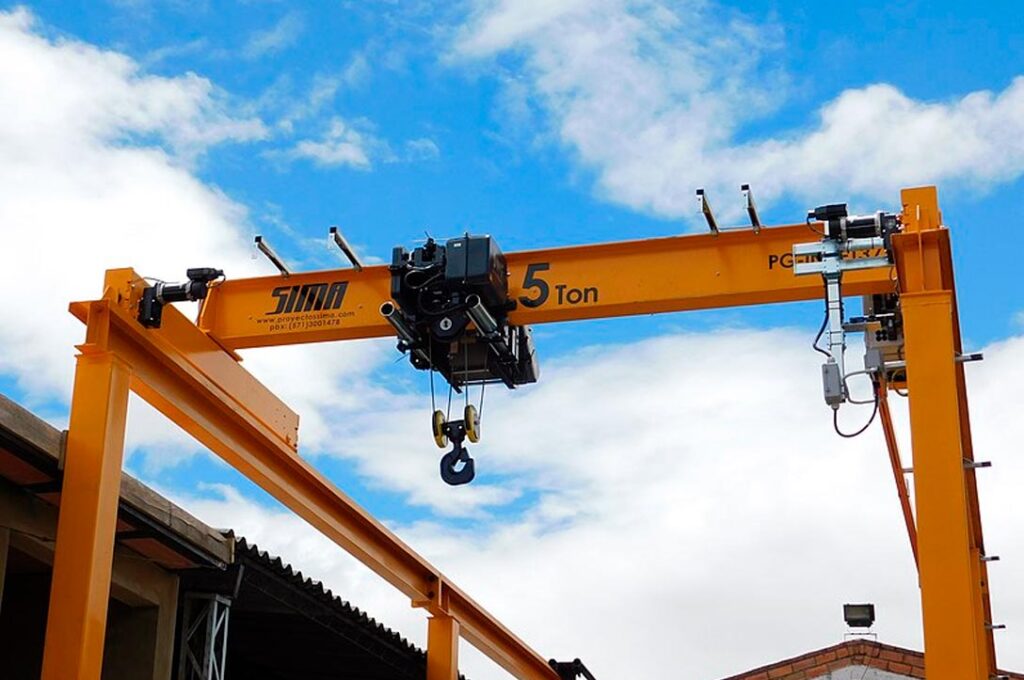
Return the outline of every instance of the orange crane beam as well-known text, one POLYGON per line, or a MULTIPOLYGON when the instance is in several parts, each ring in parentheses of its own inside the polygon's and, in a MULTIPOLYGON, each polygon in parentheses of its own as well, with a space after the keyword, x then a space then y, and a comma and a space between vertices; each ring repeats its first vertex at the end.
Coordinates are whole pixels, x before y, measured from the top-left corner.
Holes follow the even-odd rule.
MULTIPOLYGON (((42 678, 99 679, 115 522, 113 517, 123 448, 127 386, 429 612, 427 680, 452 680, 458 673, 457 639, 462 636, 517 678, 556 680, 557 674, 540 656, 298 456, 298 416, 242 368, 234 351, 238 348, 387 336, 394 332, 378 311, 391 296, 388 267, 375 267, 227 281, 211 288, 196 325, 168 305, 159 328, 142 327, 136 313, 146 283, 130 269, 109 270, 101 300, 72 304, 72 311, 88 326, 76 374, 42 678)), ((989 680, 996 666, 966 397, 948 232, 942 224, 933 187, 903 191, 903 232, 892 237, 895 267, 849 271, 842 282, 846 296, 899 292, 904 320, 907 387, 909 391, 927 673, 928 680, 989 680)), ((793 246, 822 237, 813 223, 508 254, 511 297, 519 303, 508 320, 524 324, 816 299, 823 295, 820 278, 793 276, 793 246)))
MULTIPOLYGON (((508 318, 517 325, 818 299, 822 296, 819 279, 793 276, 793 245, 820 238, 820 224, 800 224, 759 230, 744 229, 702 234, 508 253, 510 297, 519 303, 508 318)), ((378 311, 382 302, 391 299, 389 267, 381 266, 310 272, 299 274, 229 280, 212 288, 196 323, 227 349, 391 336, 395 332, 378 311)), ((848 295, 893 292, 893 283, 886 271, 866 270, 849 274, 843 284, 848 295)))

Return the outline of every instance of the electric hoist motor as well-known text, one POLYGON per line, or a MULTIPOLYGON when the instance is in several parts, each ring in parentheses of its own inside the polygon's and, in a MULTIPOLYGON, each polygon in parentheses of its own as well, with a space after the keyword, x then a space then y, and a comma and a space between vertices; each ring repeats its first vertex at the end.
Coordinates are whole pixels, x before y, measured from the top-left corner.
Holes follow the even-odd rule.
POLYGON ((518 385, 537 382, 538 366, 530 328, 509 324, 508 315, 517 305, 509 296, 506 259, 491 236, 466 235, 440 244, 431 239, 411 252, 396 246, 390 267, 392 300, 384 303, 380 310, 398 334, 398 350, 408 354, 414 368, 439 372, 454 390, 465 394, 465 406, 461 420, 449 420, 446 412, 433 410, 431 426, 435 443, 442 449, 451 443, 453 447, 440 461, 441 478, 450 485, 468 484, 475 476, 474 461, 462 443, 479 441, 484 385, 501 382, 511 389, 518 385), (469 403, 469 388, 475 384, 480 386, 480 409, 469 403))
POLYGON ((390 268, 392 302, 383 303, 381 311, 398 333, 400 350, 409 353, 412 366, 422 370, 437 370, 456 391, 467 385, 500 382, 510 388, 537 381, 538 367, 530 329, 525 326, 514 326, 508 322, 508 314, 517 304, 509 297, 507 264, 503 254, 490 236, 465 235, 440 244, 431 239, 411 252, 402 247, 395 247, 390 268))

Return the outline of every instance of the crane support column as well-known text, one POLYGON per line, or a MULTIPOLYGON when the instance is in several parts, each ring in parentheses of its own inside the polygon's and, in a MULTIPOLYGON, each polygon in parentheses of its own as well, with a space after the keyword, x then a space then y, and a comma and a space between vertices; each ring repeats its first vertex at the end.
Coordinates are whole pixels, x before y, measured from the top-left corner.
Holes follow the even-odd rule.
POLYGON ((926 673, 927 680, 988 680, 995 674, 996 664, 991 629, 983 547, 963 367, 956 359, 962 351, 948 231, 943 227, 934 186, 903 191, 903 233, 894 237, 903 314, 917 521, 926 673))
MULTIPOLYGON (((45 680, 99 680, 102 662, 116 525, 131 370, 115 353, 98 348, 91 336, 84 345, 79 346, 64 470, 53 573, 41 678, 45 680)), ((104 332, 109 320, 104 312, 99 312, 89 321, 90 336, 104 332)))
POLYGON ((956 385, 955 356, 952 329, 952 294, 948 291, 903 295, 903 302, 917 513, 926 669, 927 680, 989 680, 988 659, 981 646, 985 633, 985 623, 981 616, 981 592, 976 565, 981 559, 971 545, 956 385))
POLYGON ((427 680, 458 680, 459 622, 453 618, 445 615, 436 615, 428 618, 427 673, 427 680))

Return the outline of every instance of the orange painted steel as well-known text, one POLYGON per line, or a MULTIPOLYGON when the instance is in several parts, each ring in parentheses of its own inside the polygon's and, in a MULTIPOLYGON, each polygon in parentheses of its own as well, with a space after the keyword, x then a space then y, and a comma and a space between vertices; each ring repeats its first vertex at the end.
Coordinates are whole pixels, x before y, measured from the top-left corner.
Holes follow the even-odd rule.
POLYGON ((904 472, 887 394, 888 388, 882 381, 876 387, 877 396, 879 403, 879 416, 885 439, 899 499, 915 565, 919 567, 919 562, 916 525, 904 472))
MULTIPOLYGON (((814 277, 795 277, 792 271, 792 245, 820 239, 821 224, 763 228, 758 234, 750 229, 691 235, 508 253, 510 297, 521 302, 508 318, 515 325, 819 299, 822 295, 820 281, 814 277)), ((345 269, 227 281, 211 289, 197 323, 227 349, 390 336, 395 332, 378 311, 382 302, 390 299, 390 273, 384 265, 355 270, 345 269), (302 293, 324 285, 345 285, 340 308, 315 310, 313 295, 302 293), (305 312, 275 313, 292 287, 308 304, 292 304, 305 312)), ((844 292, 850 296, 893 291, 888 271, 866 270, 849 273, 844 279, 844 292)))
POLYGON ((985 622, 980 614, 980 593, 976 563, 980 565, 980 556, 972 545, 956 389, 955 356, 952 328, 952 297, 949 291, 903 293, 902 298, 906 340, 906 357, 914 463, 926 670, 928 680, 962 680, 966 678, 989 678, 990 672, 981 642, 985 632, 985 622))
MULTIPOLYGON (((217 454, 429 612, 428 680, 449 680, 456 676, 460 635, 517 678, 554 680, 558 677, 541 657, 298 455, 298 416, 240 366, 236 348, 385 336, 392 332, 377 310, 390 297, 388 268, 376 267, 229 281, 213 287, 196 326, 172 306, 165 307, 160 329, 144 329, 135 318, 144 283, 131 269, 109 270, 101 300, 72 304, 72 310, 88 327, 76 380, 45 655, 44 678, 98 679, 100 670, 128 386, 217 454), (310 293, 327 309, 277 313, 310 293)), ((974 472, 962 463, 973 460, 963 368, 954 358, 961 350, 947 229, 943 228, 933 187, 903 191, 903 233, 893 236, 896 275, 885 268, 852 272, 844 277, 845 295, 894 292, 898 287, 904 312, 924 628, 929 680, 987 680, 995 665, 980 518, 974 472)), ((521 302, 510 318, 520 324, 816 299, 823 295, 820 280, 792 275, 792 245, 819 239, 820 224, 783 227, 532 251, 508 254, 511 294, 521 302)), ((885 435, 895 443, 889 419, 885 435)))
POLYGON ((458 653, 460 629, 459 622, 450 616, 432 616, 428 621, 427 671, 426 680, 458 680, 458 653))
POLYGON ((102 342, 109 319, 100 309, 90 319, 90 337, 79 347, 67 443, 55 556, 41 679, 46 680, 100 680, 118 506, 129 388, 130 369, 123 360, 104 346, 102 342))
POLYGON ((904 232, 893 237, 904 325, 917 524, 926 672, 928 680, 989 680, 997 671, 982 530, 975 475, 964 370, 957 358, 962 352, 949 234, 943 226, 934 187, 905 190, 902 194, 904 232))
MULTIPOLYGON (((431 565, 330 482, 296 453, 293 424, 298 424, 294 414, 219 346, 174 307, 165 308, 160 329, 144 329, 133 317, 143 282, 131 269, 108 271, 104 300, 72 304, 72 312, 88 324, 88 333, 97 350, 118 358, 131 368, 131 389, 215 453, 355 557, 433 615, 458 620, 460 634, 516 677, 553 680, 557 677, 543 659, 431 565), (101 329, 95 325, 95 319, 105 320, 101 329)), ((98 562, 107 563, 107 581, 73 587, 106 601, 109 590, 109 557, 88 546, 75 546, 71 551, 59 542, 58 553, 77 569, 98 562)), ((82 638, 46 649, 56 659, 62 648, 95 650, 97 674, 102 653, 102 639, 82 638)), ((62 495, 61 517, 79 506, 77 488, 66 486, 62 495)), ((77 464, 101 463, 106 470, 116 460, 109 450, 106 457, 76 455, 77 464)), ((53 629, 60 629, 71 612, 58 606, 51 613, 53 629)), ((113 545, 115 525, 111 522, 98 525, 95 530, 113 545)), ((115 469, 120 470, 120 452, 118 448, 115 469)), ((115 507, 118 492, 108 495, 115 507)))

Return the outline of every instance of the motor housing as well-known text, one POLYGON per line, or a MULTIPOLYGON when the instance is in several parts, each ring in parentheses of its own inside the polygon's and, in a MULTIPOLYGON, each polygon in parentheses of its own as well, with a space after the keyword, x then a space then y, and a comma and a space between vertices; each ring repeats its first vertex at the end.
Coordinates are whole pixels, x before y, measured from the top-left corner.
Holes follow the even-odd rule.
POLYGON ((424 370, 434 367, 456 389, 472 383, 502 382, 509 388, 537 381, 539 371, 530 328, 509 324, 508 314, 517 304, 509 298, 507 261, 495 241, 490 235, 466 235, 441 244, 431 239, 411 252, 400 246, 394 249, 391 266, 391 295, 395 305, 386 302, 381 310, 398 332, 400 350, 409 353, 412 366, 424 370))

